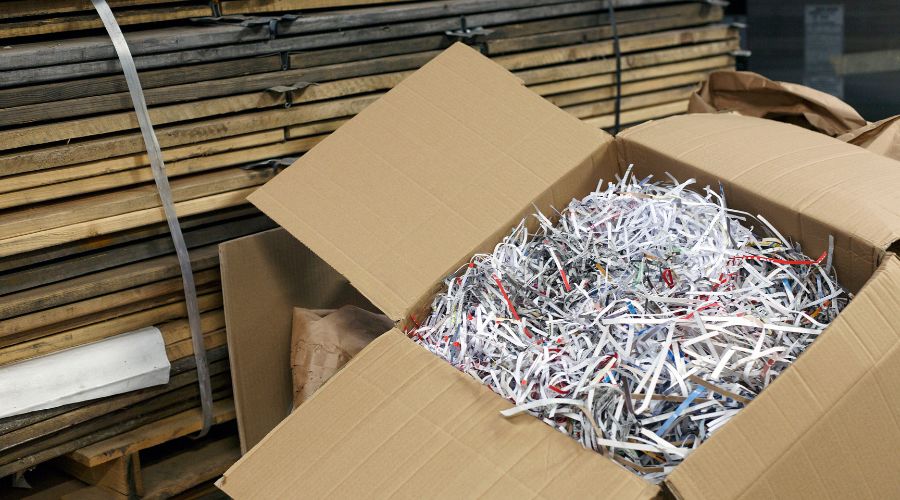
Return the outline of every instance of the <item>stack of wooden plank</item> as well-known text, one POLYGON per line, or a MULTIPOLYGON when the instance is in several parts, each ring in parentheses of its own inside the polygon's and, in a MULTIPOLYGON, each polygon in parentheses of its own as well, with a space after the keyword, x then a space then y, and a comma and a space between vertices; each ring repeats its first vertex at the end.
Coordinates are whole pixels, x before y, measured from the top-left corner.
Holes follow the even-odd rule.
MULTIPOLYGON (((226 401, 230 393, 216 244, 274 226, 246 203, 245 197, 277 172, 277 160, 297 158, 398 82, 457 40, 474 46, 522 79, 530 88, 581 119, 604 129, 613 126, 616 89, 613 29, 605 0, 454 0, 381 3, 373 0, 109 0, 134 55, 192 258, 217 397, 226 401)), ((198 406, 196 377, 179 272, 129 94, 112 46, 88 0, 5 1, 0 16, 0 82, 0 366, 153 325, 162 330, 173 365, 170 385, 0 421, 0 478, 198 406)), ((683 112, 693 87, 711 71, 734 67, 731 52, 739 48, 736 31, 720 23, 723 12, 716 4, 662 0, 618 0, 615 15, 621 58, 621 123, 625 125, 683 112)))

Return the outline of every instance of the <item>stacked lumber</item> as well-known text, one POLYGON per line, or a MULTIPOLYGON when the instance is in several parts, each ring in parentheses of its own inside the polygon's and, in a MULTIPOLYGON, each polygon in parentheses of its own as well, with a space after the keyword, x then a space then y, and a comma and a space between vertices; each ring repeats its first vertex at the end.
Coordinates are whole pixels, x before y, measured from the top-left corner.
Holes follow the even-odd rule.
MULTIPOLYGON (((130 46, 166 164, 175 203, 190 250, 217 400, 230 397, 216 244, 273 227, 273 223, 246 203, 246 196, 277 173, 278 165, 301 155, 450 44, 463 40, 522 78, 524 84, 577 117, 600 128, 613 127, 617 96, 614 30, 605 0, 468 0, 381 2, 374 0, 109 0, 130 46)), ((179 270, 126 84, 113 48, 89 0, 4 1, 0 19, 0 121, 0 366, 96 341, 153 324, 161 329, 172 365, 172 382, 165 386, 0 420, 0 478, 62 455, 73 461, 78 451, 198 406, 196 375, 179 270)), ((721 6, 663 0, 618 0, 615 13, 621 69, 620 119, 624 125, 684 112, 693 89, 710 71, 733 68, 738 33, 723 24, 721 6)))

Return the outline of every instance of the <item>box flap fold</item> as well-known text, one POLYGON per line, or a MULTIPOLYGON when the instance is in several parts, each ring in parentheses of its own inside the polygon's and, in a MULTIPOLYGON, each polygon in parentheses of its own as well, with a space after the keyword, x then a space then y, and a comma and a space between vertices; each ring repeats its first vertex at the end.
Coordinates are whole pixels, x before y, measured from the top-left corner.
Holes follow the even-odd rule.
POLYGON ((218 485, 233 498, 382 498, 386 497, 419 498, 426 491, 429 498, 583 498, 601 496, 611 498, 640 499, 653 498, 660 490, 593 451, 583 448, 577 442, 530 416, 504 419, 498 413, 512 405, 471 378, 406 338, 399 330, 392 330, 372 343, 227 472, 218 485))
POLYGON ((393 319, 400 319, 418 300, 483 242, 568 172, 582 164, 612 138, 574 118, 524 87, 516 77, 469 47, 459 43, 442 53, 348 122, 248 199, 350 280, 353 285, 393 319))

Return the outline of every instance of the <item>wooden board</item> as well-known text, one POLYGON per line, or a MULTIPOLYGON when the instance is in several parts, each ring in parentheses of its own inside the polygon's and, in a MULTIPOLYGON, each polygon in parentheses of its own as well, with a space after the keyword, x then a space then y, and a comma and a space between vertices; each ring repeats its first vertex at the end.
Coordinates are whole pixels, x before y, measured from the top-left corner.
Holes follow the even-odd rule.
MULTIPOLYGON (((248 57, 283 52, 290 52, 432 34, 440 34, 460 27, 460 18, 455 16, 408 22, 400 22, 385 26, 381 25, 346 29, 349 14, 343 13, 344 28, 338 31, 310 33, 310 29, 319 30, 327 29, 323 25, 313 26, 302 23, 310 20, 301 18, 286 26, 279 29, 279 37, 270 40, 223 46, 210 47, 134 57, 136 66, 140 70, 248 57), (300 36, 289 36, 296 33, 295 24, 304 34, 300 36)), ((537 6, 511 10, 475 13, 466 17, 471 26, 488 26, 598 10, 603 6, 602 2, 571 2, 565 3, 544 0, 537 6)), ((90 61, 64 65, 17 69, 0 73, 0 87, 12 86, 24 81, 31 82, 52 81, 61 79, 113 73, 120 69, 117 61, 111 59, 102 61, 90 61)), ((446 12, 439 15, 447 16, 446 12)))
MULTIPOLYGON (((6 239, 0 241, 0 257, 27 251, 50 247, 98 235, 108 234, 166 220, 161 206, 84 222, 6 239)), ((254 186, 176 203, 175 210, 179 217, 192 215, 244 204, 247 196, 255 190, 254 186)), ((264 182, 258 182, 250 185, 257 186, 264 182)))
MULTIPOLYGON (((0 302, 0 318, 8 318, 65 304, 69 304, 85 299, 115 292, 143 284, 181 276, 177 260, 173 254, 115 268, 4 296, 0 302)), ((216 244, 195 249, 190 252, 191 263, 195 272, 218 266, 218 249, 216 244)))
MULTIPOLYGON (((698 4, 679 6, 667 11, 658 8, 648 12, 656 14, 643 17, 633 16, 629 19, 617 14, 617 32, 619 37, 625 37, 645 33, 672 29, 715 22, 722 19, 723 12, 721 7, 698 4)), ((612 38, 612 28, 605 17, 593 25, 576 29, 560 30, 494 40, 490 39, 485 42, 488 51, 492 56, 507 53, 556 46, 597 41, 612 38)))
MULTIPOLYGON (((191 338, 166 346, 166 352, 170 360, 175 360, 193 356, 194 352, 191 338)), ((204 345, 206 349, 211 349, 216 347, 225 346, 227 342, 226 330, 223 328, 209 334, 204 335, 204 345)))
MULTIPOLYGON (((152 169, 145 167, 126 170, 31 188, 13 192, 0 194, 0 208, 10 208, 39 203, 117 188, 122 189, 131 186, 152 181, 152 169)), ((282 142, 221 153, 195 157, 166 163, 166 171, 170 179, 177 177, 248 164, 273 158, 296 157, 307 151, 325 137, 321 136, 298 140, 282 142)))
MULTIPOLYGON (((164 255, 175 252, 170 236, 164 234, 157 236, 151 235, 147 238, 117 246, 103 246, 96 250, 85 252, 75 256, 37 265, 21 270, 16 270, 0 274, 0 295, 6 295, 123 265, 164 255)), ((187 248, 196 248, 268 229, 274 227, 274 223, 262 214, 249 217, 237 217, 222 220, 220 224, 214 224, 203 227, 182 227, 187 248)))
MULTIPOLYGON (((674 115, 686 113, 688 100, 681 100, 668 103, 655 105, 624 111, 621 114, 621 125, 637 124, 652 119, 658 119, 674 115)), ((609 115, 602 115, 602 116, 587 118, 584 121, 599 128, 608 128, 614 126, 614 117, 609 115)))
MULTIPOLYGON (((75 256, 86 256, 104 248, 116 248, 147 239, 157 238, 163 235, 168 235, 169 230, 166 223, 155 223, 109 235, 97 236, 65 244, 58 245, 51 248, 17 254, 0 259, 0 272, 7 274, 59 259, 69 259, 75 256)), ((220 224, 262 215, 255 207, 245 205, 181 218, 180 222, 184 231, 188 231, 205 225, 220 224)))
MULTIPOLYGON (((149 284, 49 309, 4 320, 0 324, 0 347, 54 334, 173 303, 183 300, 182 281, 179 277, 149 284)), ((198 294, 214 293, 220 290, 218 270, 214 268, 199 272, 194 275, 198 294)))
MULTIPOLYGON (((555 64, 568 63, 575 61, 610 56, 613 52, 613 46, 612 41, 596 42, 541 50, 519 54, 506 55, 493 58, 497 63, 510 70, 555 64)), ((733 28, 722 25, 716 25, 707 27, 679 30, 620 38, 620 50, 624 53, 634 52, 658 48, 720 40, 734 37, 735 32, 733 28)))
MULTIPOLYGON (((111 75, 92 78, 40 84, 33 84, 11 88, 0 89, 0 108, 32 105, 59 100, 73 99, 115 93, 127 93, 127 85, 123 75, 111 75)), ((276 54, 242 59, 190 65, 188 72, 183 68, 169 68, 140 72, 141 86, 146 90, 164 86, 168 86, 278 70, 282 67, 281 57, 276 54)), ((110 43, 106 41, 104 47, 109 47, 110 43)), ((55 56, 60 51, 51 51, 55 56)))
MULTIPOLYGON (((0 450, 7 450, 31 441, 110 413, 145 401, 180 388, 196 384, 197 374, 193 357, 173 361, 169 382, 162 386, 153 387, 101 399, 68 405, 64 407, 30 413, 26 415, 4 419, 0 428, 0 450)), ((216 375, 228 371, 227 348, 223 347, 208 350, 209 374, 216 375)))
MULTIPOLYGON (((733 68, 734 58, 728 55, 723 55, 666 64, 662 64, 646 67, 637 67, 633 69, 624 69, 621 73, 621 81, 624 83, 673 74, 689 73, 695 71, 707 71, 722 68, 733 68)), ((567 92, 583 90, 615 84, 616 78, 615 73, 605 73, 596 75, 580 77, 542 84, 537 84, 530 86, 531 90, 543 96, 550 96, 567 92)))
MULTIPOLYGON (((34 16, 83 11, 90 11, 94 9, 92 3, 88 0, 6 0, 0 15, 0 19, 34 16)), ((123 7, 141 6, 169 2, 173 0, 107 0, 110 7, 116 9, 123 7)))
POLYGON ((213 442, 200 444, 189 450, 145 468, 143 472, 145 484, 145 494, 144 499, 152 500, 169 498, 199 484, 219 477, 240 458, 240 449, 237 435, 233 434, 213 442))
MULTIPOLYGON (((60 183, 149 166, 149 161, 145 153, 106 158, 95 161, 44 171, 33 172, 26 175, 6 176, 0 184, 0 193, 7 193, 60 183)), ((276 129, 196 143, 162 150, 163 158, 169 167, 174 162, 188 159, 281 142, 285 138, 282 130, 276 129)))
MULTIPOLYGON (((88 325, 40 338, 0 348, 0 366, 92 342, 141 328, 186 316, 185 302, 181 301, 176 303, 159 306, 99 323, 88 325)), ((220 293, 209 293, 198 297, 198 302, 201 312, 222 307, 222 298, 220 293)))
MULTIPOLYGON (((24 447, 17 452, 0 457, 0 477, 26 469, 36 464, 52 459, 88 445, 131 430, 146 424, 189 409, 196 405, 197 387, 185 387, 182 393, 169 393, 179 402, 163 401, 152 400, 134 409, 124 410, 112 415, 94 420, 86 424, 67 429, 51 437, 37 441, 38 445, 24 447)), ((214 397, 217 401, 230 396, 229 380, 227 375, 214 377, 214 397)))
POLYGON ((294 0, 226 0, 220 3, 223 14, 227 15, 245 13, 271 12, 332 7, 338 7, 364 5, 395 2, 413 1, 411 0, 304 0, 300 1, 294 0))
POLYGON ((54 465, 73 476, 88 484, 105 488, 126 496, 132 493, 139 496, 143 495, 144 490, 140 465, 139 455, 133 454, 109 461, 95 467, 86 467, 64 456, 57 459, 54 465))
MULTIPOLYGON (((126 112, 36 126, 22 127, 0 131, 0 143, 6 150, 84 137, 113 133, 138 128, 136 116, 131 112, 126 112)), ((270 92, 256 92, 189 103, 150 108, 149 115, 155 126, 250 110, 257 110, 286 105, 285 94, 270 92)), ((388 89, 400 82, 409 73, 390 73, 321 83, 293 93, 293 101, 297 103, 310 102, 388 89)), ((273 82, 269 79, 268 86, 297 82, 283 77, 281 82, 273 82)))
MULTIPOLYGON (((202 425, 202 412, 198 409, 191 409, 105 440, 93 444, 75 451, 67 455, 74 461, 87 467, 94 467, 107 462, 177 438, 190 435, 199 431, 202 425)), ((229 399, 215 401, 213 415, 216 424, 235 419, 234 401, 229 399)))
MULTIPOLYGON (((686 100, 695 90, 694 86, 685 86, 671 89, 624 97, 621 100, 621 108, 623 111, 658 104, 681 100, 686 100)), ((565 107, 564 110, 579 118, 586 118, 600 115, 609 114, 614 110, 614 99, 605 99, 597 101, 565 107)))
MULTIPOLYGON (((90 14, 17 21, 13 22, 4 22, 0 27, 4 37, 19 37, 102 28, 103 24, 99 17, 94 13, 90 14)), ((116 12, 116 20, 119 25, 126 25, 185 19, 192 17, 208 16, 213 13, 208 6, 175 5, 157 9, 121 10, 116 12)))
MULTIPOLYGON (((148 208, 158 207, 160 202, 155 185, 148 184, 141 186, 109 193, 88 196, 9 213, 0 220, 0 239, 4 239, 104 218, 148 208)), ((172 195, 175 202, 182 202, 263 183, 272 176, 271 172, 263 169, 257 170, 230 169, 221 171, 202 174, 173 180, 171 184, 172 195)))
MULTIPOLYGON (((269 71, 192 83, 175 83, 162 87, 145 89, 145 98, 150 106, 178 102, 191 101, 263 90, 279 85, 292 85, 298 82, 323 82, 407 70, 416 69, 440 52, 432 49, 450 46, 448 41, 442 39, 433 47, 429 46, 410 52, 397 47, 398 43, 386 44, 399 54, 376 58, 370 51, 364 60, 356 60, 314 64, 316 59, 322 59, 319 51, 308 54, 291 54, 292 69, 280 71, 275 68, 269 71)), ((0 125, 11 125, 76 116, 131 109, 132 103, 127 91, 62 100, 52 98, 46 102, 20 106, 0 107, 0 125)))
MULTIPOLYGON (((679 87, 695 85, 705 80, 711 70, 686 73, 663 77, 635 81, 621 84, 622 96, 633 96, 642 93, 675 87, 679 87)), ((565 107, 599 100, 615 98, 617 90, 614 84, 583 90, 553 95, 548 97, 549 101, 560 107, 565 107)))
MULTIPOLYGON (((178 146, 278 128, 296 124, 346 116, 355 115, 378 97, 378 92, 370 95, 337 99, 251 113, 187 124, 179 124, 157 128, 156 135, 162 147, 178 146)), ((144 146, 139 133, 129 133, 123 135, 62 145, 55 145, 22 152, 0 154, 0 170, 12 174, 41 170, 122 155, 133 154, 143 150, 144 146)))
MULTIPOLYGON (((624 55, 621 60, 623 70, 640 67, 648 67, 658 64, 695 59, 711 56, 721 56, 739 48, 739 41, 735 38, 725 40, 650 51, 624 55)), ((615 70, 615 58, 610 58, 601 60, 571 63, 515 72, 516 76, 522 79, 528 85, 560 81, 611 72, 615 70)))

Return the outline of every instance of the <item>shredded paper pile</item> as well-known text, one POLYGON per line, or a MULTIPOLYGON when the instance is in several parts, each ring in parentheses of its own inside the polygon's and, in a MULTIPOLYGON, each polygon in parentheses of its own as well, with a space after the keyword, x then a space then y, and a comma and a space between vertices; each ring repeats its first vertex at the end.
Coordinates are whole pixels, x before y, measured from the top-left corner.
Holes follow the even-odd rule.
POLYGON ((692 191, 693 181, 664 183, 629 178, 630 170, 622 179, 569 204, 554 223, 537 212, 538 228, 530 233, 524 220, 488 255, 479 254, 446 280, 446 290, 435 298, 430 316, 407 332, 413 339, 517 405, 503 413, 507 417, 527 412, 652 481, 659 482, 693 450, 757 396, 809 346, 848 302, 851 296, 838 285, 831 268, 831 248, 815 260, 804 255, 763 218, 728 208, 721 190, 692 191))

